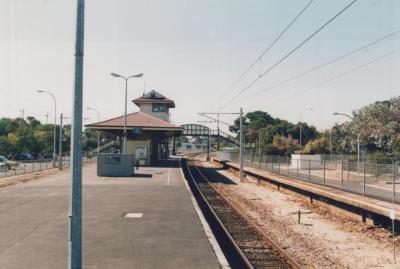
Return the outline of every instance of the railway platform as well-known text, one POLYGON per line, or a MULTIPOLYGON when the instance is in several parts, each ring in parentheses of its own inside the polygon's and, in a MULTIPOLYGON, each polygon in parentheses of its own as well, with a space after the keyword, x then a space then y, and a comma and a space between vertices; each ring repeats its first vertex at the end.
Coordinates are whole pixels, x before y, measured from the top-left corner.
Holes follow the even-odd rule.
MULTIPOLYGON (((319 201, 324 203, 344 210, 348 213, 354 216, 360 216, 363 221, 370 220, 391 224, 390 218, 394 218, 398 223, 400 220, 400 206, 392 203, 343 191, 338 189, 319 185, 295 179, 282 175, 277 174, 267 171, 245 166, 244 168, 244 172, 246 176, 264 181, 272 184, 310 197, 311 201, 319 201)), ((213 161, 218 164, 225 166, 225 168, 237 171, 239 170, 239 164, 235 162, 227 161, 217 158, 213 158, 213 161)))
MULTIPOLYGON (((117 178, 97 177, 95 164, 83 169, 83 260, 84 268, 92 269, 127 268, 221 268, 220 263, 194 207, 179 166, 179 162, 176 158, 159 167, 144 167, 139 169, 138 174, 133 177, 117 178)), ((17 269, 28 268, 47 269, 67 268, 68 204, 70 189, 70 174, 66 171, 22 184, 0 188, 0 268, 6 269, 10 268, 17 269)))

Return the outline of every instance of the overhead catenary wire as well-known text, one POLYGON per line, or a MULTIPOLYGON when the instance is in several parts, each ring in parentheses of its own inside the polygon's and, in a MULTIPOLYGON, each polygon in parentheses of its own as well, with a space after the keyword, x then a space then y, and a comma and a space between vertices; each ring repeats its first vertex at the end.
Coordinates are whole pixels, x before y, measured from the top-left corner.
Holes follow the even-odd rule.
POLYGON ((273 41, 261 54, 261 55, 257 57, 257 59, 250 64, 247 68, 221 95, 217 98, 215 102, 217 102, 224 96, 233 88, 234 88, 241 79, 259 62, 261 61, 261 60, 265 55, 281 38, 289 29, 298 19, 306 10, 312 3, 315 0, 310 0, 303 8, 290 22, 283 30, 273 41))
POLYGON ((358 48, 333 59, 323 63, 317 66, 305 71, 298 74, 290 78, 273 85, 255 93, 245 97, 237 101, 243 101, 253 97, 255 97, 259 95, 268 91, 284 85, 297 79, 304 76, 316 71, 324 67, 339 61, 348 57, 356 53, 366 49, 381 42, 390 38, 399 33, 400 33, 400 29, 396 31, 391 33, 358 48))
POLYGON ((221 106, 220 105, 219 109, 223 109, 225 107, 237 98, 243 93, 250 88, 263 77, 274 69, 296 51, 299 49, 321 31, 338 17, 348 9, 355 3, 359 0, 353 0, 330 19, 321 26, 304 40, 300 43, 297 46, 284 56, 266 70, 255 79, 249 83, 246 87, 242 88, 238 93, 231 98, 221 106))
POLYGON ((338 79, 365 67, 385 58, 399 52, 400 48, 391 51, 390 52, 378 57, 373 59, 374 60, 369 61, 349 70, 331 78, 327 80, 325 80, 311 87, 304 89, 293 94, 289 96, 284 97, 277 100, 268 104, 267 105, 267 106, 271 106, 281 102, 287 99, 294 98, 292 97, 298 96, 305 93, 318 88, 338 79))

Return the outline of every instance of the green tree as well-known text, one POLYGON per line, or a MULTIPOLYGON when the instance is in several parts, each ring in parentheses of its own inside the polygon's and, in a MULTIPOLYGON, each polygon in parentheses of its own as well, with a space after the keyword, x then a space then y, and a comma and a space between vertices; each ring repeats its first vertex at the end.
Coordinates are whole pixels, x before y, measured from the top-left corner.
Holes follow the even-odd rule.
POLYGON ((353 118, 352 120, 341 125, 341 143, 348 151, 355 152, 358 138, 359 137, 363 149, 366 149, 370 152, 382 151, 388 154, 400 154, 400 97, 396 97, 386 101, 381 101, 365 106, 360 109, 353 112, 353 118))
POLYGON ((323 136, 323 137, 313 140, 309 141, 301 152, 303 154, 328 154, 330 150, 329 143, 329 139, 328 141, 327 137, 323 136))
POLYGON ((7 136, 0 136, 0 155, 10 157, 15 151, 15 150, 12 143, 9 140, 7 136))
MULTIPOLYGON (((287 154, 293 152, 294 145, 297 145, 295 140, 299 140, 299 132, 300 124, 294 124, 278 118, 274 118, 266 112, 260 111, 253 112, 250 112, 245 115, 243 119, 244 132, 246 143, 249 143, 255 146, 261 143, 261 147, 270 152, 278 152, 281 154, 287 154), (274 143, 274 139, 277 135, 280 137, 284 137, 290 142, 291 146, 281 147, 273 146, 266 146, 274 143), (287 152, 281 152, 285 150, 287 152)), ((318 137, 319 134, 314 126, 310 126, 305 123, 302 123, 302 140, 305 143, 318 137)), ((230 126, 230 131, 236 133, 238 136, 240 123, 240 118, 238 118, 234 121, 234 125, 230 126)))
POLYGON ((6 136, 10 133, 11 133, 15 132, 18 128, 19 127, 19 123, 16 120, 7 118, 1 118, 0 121, 0 136, 6 136))

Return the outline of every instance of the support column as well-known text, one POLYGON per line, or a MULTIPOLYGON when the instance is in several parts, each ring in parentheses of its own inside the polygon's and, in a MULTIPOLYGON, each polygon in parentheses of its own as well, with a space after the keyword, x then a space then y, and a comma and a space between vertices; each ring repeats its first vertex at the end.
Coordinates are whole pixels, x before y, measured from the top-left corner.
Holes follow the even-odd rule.
POLYGON ((176 137, 174 134, 173 138, 173 142, 172 153, 174 155, 176 155, 176 137))

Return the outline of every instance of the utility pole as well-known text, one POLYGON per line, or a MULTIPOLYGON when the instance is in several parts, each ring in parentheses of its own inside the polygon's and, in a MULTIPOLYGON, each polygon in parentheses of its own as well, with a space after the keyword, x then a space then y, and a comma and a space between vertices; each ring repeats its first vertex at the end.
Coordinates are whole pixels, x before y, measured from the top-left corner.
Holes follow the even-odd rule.
POLYGON ((239 151, 240 161, 240 182, 242 182, 244 178, 243 167, 243 132, 243 110, 244 109, 240 108, 240 147, 239 151))
POLYGON ((243 168, 243 143, 244 139, 243 134, 243 109, 241 108, 239 113, 232 113, 212 112, 207 112, 197 113, 200 115, 207 118, 217 122, 217 123, 219 127, 219 123, 222 123, 228 126, 230 126, 230 124, 219 120, 219 114, 220 115, 240 115, 240 140, 239 144, 240 150, 239 148, 240 162, 240 181, 243 181, 243 175, 244 177, 243 168), (217 115, 218 117, 216 118, 211 117, 210 115, 217 115))
POLYGON ((300 126, 299 131, 299 138, 300 148, 302 145, 302 124, 303 116, 306 111, 311 111, 315 109, 313 108, 310 108, 303 110, 300 116, 300 120, 299 124, 300 124, 299 128, 300 126))
POLYGON ((220 116, 218 113, 217 118, 217 150, 220 151, 220 131, 219 120, 220 116))
MULTIPOLYGON (((97 155, 101 154, 100 153, 100 129, 98 129, 97 132, 97 155)), ((100 112, 97 109, 90 107, 85 108, 88 110, 94 110, 97 114, 98 118, 98 122, 100 122, 101 118, 100 116, 100 112)))
POLYGON ((217 147, 219 151, 220 149, 219 145, 220 143, 220 137, 221 139, 220 133, 221 135, 220 127, 220 123, 221 123, 227 126, 230 126, 231 124, 225 122, 220 120, 220 115, 227 114, 234 114, 238 115, 241 113, 221 113, 217 112, 213 113, 206 113, 202 112, 204 113, 197 113, 201 116, 205 117, 205 118, 213 120, 213 122, 217 122, 217 133, 218 145, 217 147), (209 115, 217 115, 217 118, 212 117, 209 115))
POLYGON ((361 155, 360 148, 360 134, 357 134, 357 157, 358 165, 360 165, 360 159, 361 155))
POLYGON ((332 161, 332 132, 333 126, 330 130, 330 155, 332 161))
MULTIPOLYGON (((211 130, 210 126, 206 127, 208 128, 208 146, 207 161, 210 161, 211 159, 211 130)), ((198 122, 210 124, 215 122, 214 120, 212 121, 198 121, 198 122)))
POLYGON ((209 127, 208 132, 208 158, 207 158, 210 163, 211 159, 211 130, 209 127))
POLYGON ((71 177, 72 181, 69 214, 69 231, 68 254, 68 269, 82 269, 82 144, 81 140, 82 136, 82 118, 83 76, 84 42, 84 10, 85 0, 77 0, 77 13, 76 34, 75 57, 75 75, 73 99, 73 119, 71 128, 72 132, 71 147, 71 153, 72 157, 71 162, 71 177))
POLYGON ((60 117, 60 122, 59 139, 59 170, 62 171, 62 158, 63 160, 62 153, 62 148, 63 132, 63 115, 61 112, 60 117))

